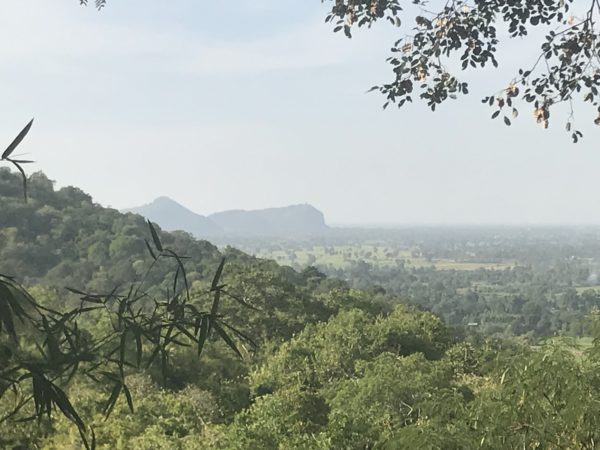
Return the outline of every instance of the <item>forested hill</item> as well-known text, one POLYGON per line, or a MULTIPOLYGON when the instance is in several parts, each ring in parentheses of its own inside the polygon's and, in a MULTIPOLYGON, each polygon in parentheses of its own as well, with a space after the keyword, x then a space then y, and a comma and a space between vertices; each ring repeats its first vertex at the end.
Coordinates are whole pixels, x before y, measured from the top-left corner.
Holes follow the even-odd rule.
MULTIPOLYGON (((156 293, 162 294, 172 289, 176 265, 160 266, 145 274, 152 260, 144 240, 150 239, 148 226, 144 218, 138 214, 124 213, 95 204, 89 195, 74 187, 67 187, 55 190, 52 182, 41 172, 32 174, 28 179, 29 201, 24 202, 20 175, 5 168, 0 168, 0 274, 13 276, 27 287, 39 285, 52 288, 62 296, 68 295, 65 287, 97 293, 107 293, 115 289, 121 292, 144 277, 144 285, 156 293)), ((265 337, 289 338, 309 323, 327 319, 343 305, 367 304, 365 295, 353 295, 344 282, 326 277, 313 268, 299 272, 270 260, 256 258, 228 246, 223 252, 207 241, 196 239, 186 232, 166 232, 157 227, 162 244, 184 257, 188 283, 192 289, 200 290, 210 282, 223 256, 226 260, 224 279, 232 291, 250 299, 254 306, 262 309, 262 313, 235 305, 222 305, 223 311, 233 316, 233 323, 244 328, 250 323, 254 326, 254 337, 259 341, 265 337)))
POLYGON ((166 230, 182 230, 190 233, 198 238, 212 238, 217 237, 221 239, 229 237, 241 238, 264 237, 279 237, 284 236, 288 238, 324 235, 330 230, 326 224, 323 213, 311 205, 305 204, 255 210, 231 210, 215 213, 208 216, 203 216, 192 211, 168 197, 159 197, 149 204, 127 209, 126 212, 131 212, 142 215, 157 223, 166 230))
MULTIPOLYGON (((148 227, 144 217, 131 213, 124 213, 95 204, 89 195, 74 186, 54 190, 53 182, 40 172, 30 175, 28 183, 29 201, 24 203, 20 175, 5 168, 0 168, 0 273, 14 276, 26 285, 40 284, 60 288, 67 286, 97 292, 105 292, 117 287, 127 286, 144 273, 151 259, 144 241, 149 238, 148 227)), ((231 248, 225 249, 223 255, 217 247, 204 240, 198 240, 185 231, 165 232, 157 228, 164 245, 187 257, 188 281, 192 284, 210 279, 224 254, 228 260, 226 274, 259 271, 282 285, 291 286, 290 290, 303 286, 310 275, 305 275, 267 260, 258 259, 231 248)), ((170 288, 174 267, 170 271, 154 271, 146 281, 147 285, 170 288)))
MULTIPOLYGON (((349 289, 345 282, 329 279, 312 267, 300 272, 226 248, 227 263, 222 276, 228 290, 243 297, 249 306, 222 300, 219 311, 230 325, 247 333, 259 344, 256 351, 245 349, 241 358, 213 335, 200 358, 184 336, 177 338, 180 345, 167 355, 169 366, 164 371, 152 356, 142 356, 138 364, 124 364, 117 387, 125 389, 107 418, 107 399, 113 398, 114 380, 92 384, 83 371, 61 384, 84 421, 94 427, 97 449, 304 449, 321 450, 335 448, 358 450, 370 448, 477 449, 520 448, 593 449, 600 440, 600 418, 598 368, 600 364, 600 342, 591 343, 587 352, 557 341, 534 348, 510 342, 463 336, 432 314, 399 303, 372 291, 349 289), (131 394, 132 411, 123 397, 131 394)), ((29 177, 30 202, 23 202, 20 176, 0 168, 0 273, 17 275, 40 303, 54 310, 66 310, 64 290, 45 288, 69 286, 97 291, 129 286, 152 261, 144 244, 149 229, 141 216, 100 207, 84 192, 72 187, 54 190, 52 182, 40 172, 29 177)), ((35 396, 27 379, 18 386, 24 391, 5 389, 0 406, 0 416, 14 419, 0 422, 0 448, 84 448, 73 421, 56 411, 57 420, 26 421, 37 413, 31 402, 21 411, 13 412, 20 399, 35 396)), ((158 231, 162 244, 191 257, 186 263, 194 307, 205 309, 211 305, 195 294, 206 290, 223 254, 214 246, 182 232, 169 233, 158 231)), ((83 335, 124 337, 100 308, 76 324, 83 335)), ((0 366, 35 347, 20 349, 2 333, 0 366)), ((158 293, 169 289, 174 271, 168 268, 146 280, 158 293)), ((120 359, 134 362, 137 350, 124 344, 120 359)), ((0 291, 0 306, 7 304, 0 291)), ((145 350, 149 342, 139 341, 145 350)))
MULTIPOLYGON (((26 284, 41 283, 54 286, 70 286, 97 291, 105 291, 133 280, 143 270, 144 262, 148 257, 144 242, 148 229, 143 217, 133 214, 123 214, 116 210, 102 207, 94 203, 91 197, 77 188, 69 187, 54 190, 53 182, 40 172, 30 175, 28 185, 30 199, 26 204, 23 200, 22 185, 19 176, 5 168, 0 168, 0 273, 15 275, 26 284)), ((198 262, 191 274, 192 280, 206 274, 220 257, 218 249, 206 241, 198 241, 185 233, 162 233, 162 237, 169 245, 198 262)))

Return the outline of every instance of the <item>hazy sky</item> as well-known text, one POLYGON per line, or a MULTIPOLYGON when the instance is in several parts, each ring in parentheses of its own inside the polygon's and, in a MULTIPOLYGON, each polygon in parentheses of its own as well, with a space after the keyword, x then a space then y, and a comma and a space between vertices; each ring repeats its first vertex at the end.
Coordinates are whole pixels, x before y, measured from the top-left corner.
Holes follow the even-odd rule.
MULTIPOLYGON (((29 169, 43 170, 60 186, 73 184, 87 191, 101 204, 122 208, 146 203, 161 195, 168 195, 201 214, 232 208, 258 208, 308 202, 323 210, 329 223, 471 223, 600 222, 600 161, 599 128, 590 125, 593 115, 579 113, 579 123, 586 134, 583 144, 572 145, 562 119, 555 118, 549 131, 539 128, 525 109, 513 128, 488 119, 492 112, 479 98, 508 84, 513 72, 468 74, 475 95, 445 105, 434 115, 419 105, 381 111, 382 98, 365 90, 391 77, 384 59, 398 31, 386 26, 362 32, 349 41, 324 24, 326 9, 319 0, 283 0, 179 1, 112 0, 102 12, 78 6, 78 0, 3 0, 0 9, 0 142, 8 143, 33 115, 36 125, 21 150, 38 163, 29 169)), ((512 41, 500 61, 510 67, 536 55, 531 43, 512 41)))

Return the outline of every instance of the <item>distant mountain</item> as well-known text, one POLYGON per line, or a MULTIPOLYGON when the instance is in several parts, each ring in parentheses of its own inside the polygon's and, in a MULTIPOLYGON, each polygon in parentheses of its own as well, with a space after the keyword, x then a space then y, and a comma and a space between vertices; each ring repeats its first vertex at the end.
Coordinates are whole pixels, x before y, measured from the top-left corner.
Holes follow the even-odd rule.
POLYGON ((129 209, 125 211, 138 214, 143 216, 158 224, 162 228, 168 231, 182 230, 190 233, 198 238, 203 238, 222 234, 222 229, 214 222, 206 217, 193 212, 175 201, 167 197, 159 197, 149 204, 129 209))
POLYGON ((328 231, 329 229, 325 222, 323 213, 311 205, 305 204, 301 205, 293 205, 284 207, 245 211, 246 210, 231 210, 213 214, 207 217, 221 227, 227 235, 248 236, 296 236, 317 235, 328 231))
POLYGON ((136 213, 148 218, 168 231, 179 230, 187 231, 199 238, 219 236, 254 237, 263 236, 285 236, 292 237, 324 234, 329 228, 325 222, 323 213, 312 206, 307 204, 257 210, 233 210, 216 213, 207 217, 196 213, 167 197, 160 197, 149 204, 129 209, 125 211, 136 213))

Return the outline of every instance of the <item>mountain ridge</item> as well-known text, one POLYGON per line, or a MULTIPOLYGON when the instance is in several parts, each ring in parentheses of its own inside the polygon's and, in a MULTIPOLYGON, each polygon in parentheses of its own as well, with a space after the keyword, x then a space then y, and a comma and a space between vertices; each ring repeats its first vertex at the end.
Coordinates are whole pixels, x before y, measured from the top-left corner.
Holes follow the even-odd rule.
POLYGON ((127 212, 141 215, 158 224, 164 229, 168 231, 172 231, 181 230, 186 231, 197 237, 220 235, 222 232, 221 228, 211 220, 204 216, 196 213, 172 199, 165 196, 161 196, 147 204, 123 210, 123 212, 127 212))
POLYGON ((160 225, 164 229, 170 231, 181 230, 186 231, 199 238, 209 237, 232 236, 240 237, 299 236, 319 235, 326 233, 330 230, 325 221, 324 215, 320 210, 309 204, 297 204, 279 207, 265 208, 252 210, 238 209, 221 211, 208 215, 199 214, 170 198, 165 196, 161 196, 147 204, 122 210, 127 212, 141 215, 160 225))

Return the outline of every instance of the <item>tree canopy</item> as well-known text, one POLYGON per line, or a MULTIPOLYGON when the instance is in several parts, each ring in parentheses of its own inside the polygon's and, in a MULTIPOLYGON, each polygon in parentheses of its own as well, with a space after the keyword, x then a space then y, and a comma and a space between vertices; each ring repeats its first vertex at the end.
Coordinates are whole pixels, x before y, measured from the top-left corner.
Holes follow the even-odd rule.
POLYGON ((482 100, 495 110, 491 118, 502 118, 507 126, 519 114, 519 103, 529 104, 536 122, 547 128, 550 123, 551 112, 558 103, 568 103, 571 108, 566 121, 566 128, 576 143, 582 132, 572 129, 574 102, 588 102, 596 108, 594 123, 600 126, 600 105, 597 92, 600 82, 597 19, 600 12, 600 3, 596 0, 581 3, 570 0, 453 0, 438 6, 424 0, 415 0, 408 6, 398 0, 332 0, 334 4, 326 21, 334 24, 334 32, 342 31, 351 38, 353 28, 370 27, 376 22, 386 20, 400 29, 410 27, 414 23, 410 33, 405 33, 393 44, 388 62, 394 74, 390 82, 373 88, 386 97, 385 108, 391 103, 401 107, 415 99, 424 100, 432 110, 447 100, 469 92, 468 84, 460 80, 456 74, 457 70, 480 69, 492 64, 496 69, 500 65, 496 58, 503 34, 511 38, 523 37, 529 34, 542 35, 538 56, 532 61, 524 61, 525 66, 509 78, 509 83, 482 100))

